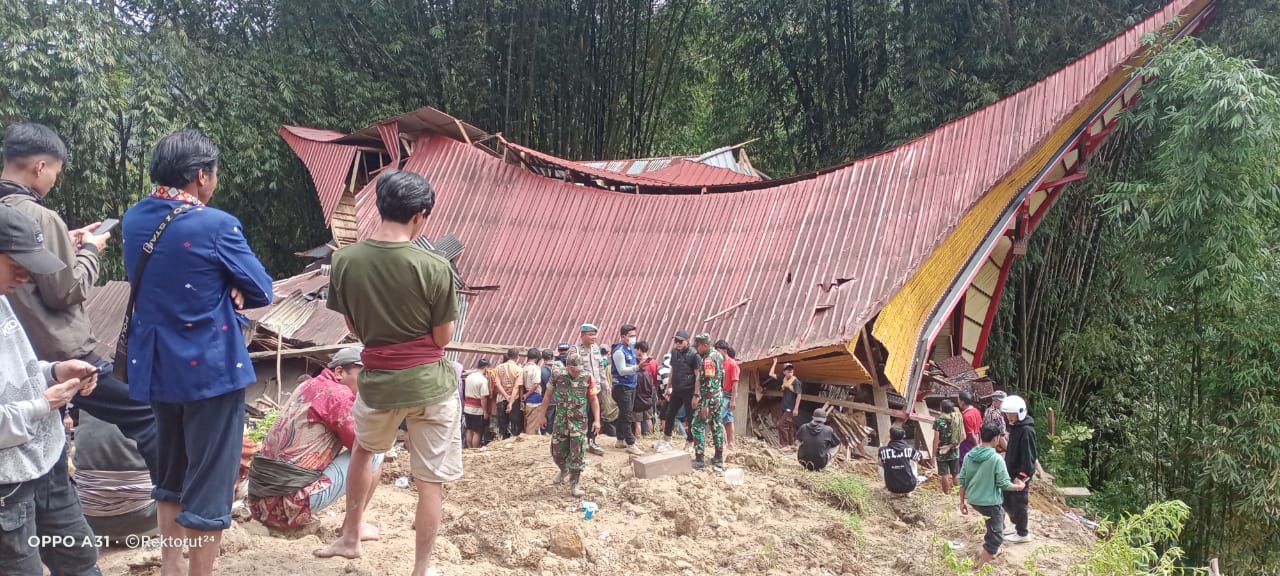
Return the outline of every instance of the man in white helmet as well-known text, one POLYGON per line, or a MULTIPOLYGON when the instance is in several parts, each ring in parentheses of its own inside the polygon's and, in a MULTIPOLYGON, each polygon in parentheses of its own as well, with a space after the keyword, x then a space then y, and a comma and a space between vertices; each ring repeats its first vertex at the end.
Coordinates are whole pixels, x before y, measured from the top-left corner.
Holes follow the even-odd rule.
POLYGON ((1014 527, 1014 533, 1009 535, 1005 540, 1011 543, 1024 543, 1032 540, 1028 528, 1028 503, 1029 487, 1036 470, 1038 454, 1034 421, 1028 412, 1025 400, 1018 395, 1009 395, 1000 405, 1008 426, 1008 444, 1005 458, 1009 476, 1016 482, 1020 480, 1029 486, 1027 490, 1019 491, 1005 491, 1004 496, 1004 507, 1014 527))

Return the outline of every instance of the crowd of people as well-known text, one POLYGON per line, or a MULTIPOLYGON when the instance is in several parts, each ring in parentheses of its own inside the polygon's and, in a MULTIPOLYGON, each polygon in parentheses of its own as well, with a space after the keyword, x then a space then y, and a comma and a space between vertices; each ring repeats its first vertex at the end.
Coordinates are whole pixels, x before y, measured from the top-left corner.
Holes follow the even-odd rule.
MULTIPOLYGON (((260 449, 244 467, 245 388, 257 379, 243 337, 244 311, 272 303, 271 279, 249 246, 238 218, 208 205, 218 185, 219 148, 194 129, 175 132, 157 141, 150 158, 151 192, 127 210, 120 230, 130 295, 115 358, 98 357, 84 306, 111 234, 111 224, 93 223, 73 231, 44 203, 69 156, 61 138, 46 126, 21 122, 5 130, 0 193, 0 495, 0 575, 49 572, 55 576, 97 574, 97 536, 160 531, 162 574, 211 575, 241 476, 247 474, 247 504, 254 519, 282 530, 311 524, 318 512, 345 495, 347 505, 340 534, 315 556, 359 558, 362 542, 380 538, 377 527, 364 519, 384 456, 402 435, 419 501, 415 514, 414 576, 435 573, 430 561, 441 518, 443 485, 463 476, 462 451, 514 436, 546 434, 558 472, 553 481, 578 497, 587 454, 604 454, 601 433, 630 457, 646 453, 640 439, 654 438, 654 451, 674 451, 673 434, 683 435, 695 469, 723 470, 726 450, 734 447, 734 416, 740 371, 731 343, 679 329, 670 336, 672 347, 659 361, 636 325, 623 324, 612 344, 602 343, 596 324, 581 324, 578 340, 540 349, 510 348, 499 365, 481 358, 470 371, 445 356, 459 311, 449 262, 412 242, 436 203, 428 181, 413 172, 385 169, 375 181, 375 201, 381 219, 372 236, 333 254, 327 305, 342 316, 359 344, 336 352, 321 373, 306 379, 282 406, 260 449), (69 469, 64 421, 70 406, 79 426, 74 478, 69 469), (31 536, 55 533, 60 539, 32 544, 31 536)), ((1026 491, 1037 465, 1033 423, 1021 398, 997 394, 984 418, 969 395, 960 395, 960 412, 947 403, 934 425, 934 455, 945 491, 958 481, 963 500, 989 518, 985 562, 1004 540, 1004 512, 1014 525, 1007 541, 1028 541, 1026 491)), ((790 363, 778 375, 776 361, 769 371, 783 393, 778 439, 809 470, 821 470, 833 460, 841 443, 819 408, 797 429, 803 386, 790 363)), ((896 426, 879 454, 889 492, 910 493, 921 479, 916 464, 923 456, 896 426)))

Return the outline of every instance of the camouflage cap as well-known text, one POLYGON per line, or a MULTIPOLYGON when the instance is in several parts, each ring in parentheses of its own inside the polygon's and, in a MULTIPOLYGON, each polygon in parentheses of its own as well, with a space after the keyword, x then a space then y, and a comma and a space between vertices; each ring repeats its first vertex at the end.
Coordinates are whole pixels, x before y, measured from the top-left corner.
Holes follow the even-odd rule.
POLYGON ((569 354, 566 359, 565 364, 566 367, 574 367, 581 368, 583 363, 580 355, 575 353, 573 354, 569 354))
POLYGON ((708 333, 700 333, 694 338, 694 342, 698 344, 711 344, 711 337, 708 333))

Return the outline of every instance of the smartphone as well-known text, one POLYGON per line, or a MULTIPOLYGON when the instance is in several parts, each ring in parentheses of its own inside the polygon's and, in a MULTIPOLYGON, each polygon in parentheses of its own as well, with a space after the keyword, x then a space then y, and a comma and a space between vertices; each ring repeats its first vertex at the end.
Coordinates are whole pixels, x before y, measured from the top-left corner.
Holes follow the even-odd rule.
POLYGON ((106 233, 113 229, 119 222, 119 220, 115 218, 108 218, 101 223, 100 226, 93 231, 94 236, 101 235, 106 233))

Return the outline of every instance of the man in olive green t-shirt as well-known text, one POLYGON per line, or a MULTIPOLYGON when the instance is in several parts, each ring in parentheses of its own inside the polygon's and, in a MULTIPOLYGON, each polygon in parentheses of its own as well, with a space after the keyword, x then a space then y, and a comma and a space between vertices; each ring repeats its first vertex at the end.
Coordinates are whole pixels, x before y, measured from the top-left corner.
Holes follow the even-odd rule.
POLYGON ((330 308, 344 315, 351 332, 365 344, 359 393, 352 409, 357 435, 348 472, 346 517, 338 540, 315 553, 318 557, 359 557, 361 540, 377 539, 377 529, 363 522, 364 507, 377 485, 372 474, 372 455, 392 448, 401 422, 406 422, 412 474, 425 507, 419 505, 414 524, 416 542, 414 576, 436 573, 430 559, 441 515, 443 484, 462 477, 461 408, 457 399, 457 375, 450 362, 444 359, 444 347, 449 343, 458 314, 451 268, 445 259, 411 242, 434 206, 434 192, 424 178, 408 171, 388 170, 376 182, 376 202, 382 221, 370 238, 337 251, 333 257, 327 301, 330 308))

